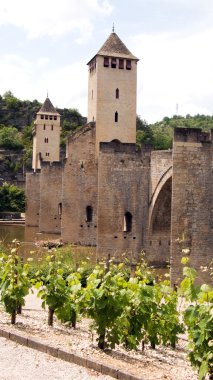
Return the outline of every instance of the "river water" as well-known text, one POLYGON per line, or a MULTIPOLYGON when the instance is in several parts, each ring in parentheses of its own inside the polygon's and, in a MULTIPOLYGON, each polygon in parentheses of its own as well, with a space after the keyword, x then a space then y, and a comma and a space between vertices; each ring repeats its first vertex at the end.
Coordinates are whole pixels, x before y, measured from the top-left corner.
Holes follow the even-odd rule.
POLYGON ((41 241, 55 240, 60 238, 60 235, 54 234, 39 233, 38 228, 34 227, 26 227, 23 225, 6 225, 0 224, 0 237, 1 245, 7 248, 9 247, 14 239, 19 240, 20 244, 19 252, 22 257, 29 257, 31 251, 37 251, 41 250, 39 243, 41 241))
MULTIPOLYGON (((60 234, 55 234, 39 233, 38 228, 36 227, 26 227, 23 225, 4 225, 0 224, 0 237, 1 245, 7 248, 9 247, 14 239, 18 240, 20 242, 20 246, 18 250, 20 256, 24 259, 32 256, 32 252, 36 253, 37 258, 41 257, 46 249, 41 246, 38 242, 45 241, 52 241, 60 238, 60 234)), ((77 247, 72 246, 72 253, 76 258, 88 256, 91 260, 95 263, 97 259, 95 247, 77 247)), ((165 273, 169 273, 169 268, 158 268, 154 270, 155 276, 162 277, 165 273)))
MULTIPOLYGON (((0 246, 7 249, 11 247, 11 244, 14 239, 18 240, 21 243, 18 247, 18 252, 19 256, 25 260, 30 257, 32 257, 37 260, 43 256, 47 249, 42 246, 42 242, 47 241, 52 241, 60 239, 60 234, 39 233, 38 228, 34 227, 26 227, 23 225, 6 225, 0 224, 0 246)), ((80 262, 86 258, 90 258, 91 262, 96 263, 97 259, 96 251, 95 247, 90 247, 78 246, 72 245, 70 252, 76 263, 80 262)))

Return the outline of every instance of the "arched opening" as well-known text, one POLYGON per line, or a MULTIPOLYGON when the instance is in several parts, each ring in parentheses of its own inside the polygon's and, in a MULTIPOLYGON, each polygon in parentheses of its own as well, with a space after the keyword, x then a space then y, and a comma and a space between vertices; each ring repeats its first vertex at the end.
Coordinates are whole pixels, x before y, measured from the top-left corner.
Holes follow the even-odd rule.
POLYGON ((152 213, 151 225, 152 233, 155 233, 159 231, 170 231, 171 225, 171 204, 172 182, 172 178, 170 177, 165 183, 161 189, 156 200, 152 213))
POLYGON ((118 112, 116 110, 115 115, 115 122, 118 122, 118 112))
POLYGON ((86 209, 86 221, 88 222, 92 222, 93 218, 93 210, 92 206, 87 206, 86 209))
POLYGON ((116 92, 116 99, 119 99, 119 89, 117 87, 116 92))
POLYGON ((149 240, 151 243, 150 251, 155 260, 152 260, 157 264, 164 264, 170 260, 170 250, 171 228, 171 206, 172 184, 172 177, 169 177, 163 185, 159 190, 157 188, 158 193, 153 207, 150 221, 149 234, 149 240))
POLYGON ((132 230, 132 214, 130 212, 126 212, 124 216, 124 232, 131 232, 132 230))

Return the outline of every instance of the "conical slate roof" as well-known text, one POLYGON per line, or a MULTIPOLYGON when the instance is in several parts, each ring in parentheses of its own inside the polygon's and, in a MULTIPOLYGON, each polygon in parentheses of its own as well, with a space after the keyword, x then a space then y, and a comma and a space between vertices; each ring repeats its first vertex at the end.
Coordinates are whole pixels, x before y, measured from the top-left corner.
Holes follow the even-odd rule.
POLYGON ((133 55, 121 40, 115 32, 112 32, 106 41, 96 55, 113 56, 120 57, 129 59, 133 59, 138 60, 138 58, 133 55))
POLYGON ((39 113, 44 113, 46 112, 51 113, 58 114, 58 113, 55 108, 52 104, 49 98, 47 97, 40 110, 39 109, 39 113))

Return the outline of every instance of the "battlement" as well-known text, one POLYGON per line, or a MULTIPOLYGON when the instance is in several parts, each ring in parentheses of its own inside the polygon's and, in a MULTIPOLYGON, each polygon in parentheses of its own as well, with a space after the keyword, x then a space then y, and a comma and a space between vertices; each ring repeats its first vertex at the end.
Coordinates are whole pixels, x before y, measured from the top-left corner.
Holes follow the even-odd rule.
POLYGON ((135 153, 136 151, 136 144, 132 143, 123 143, 118 140, 113 140, 110 142, 100 142, 100 151, 103 152, 114 153, 118 152, 127 153, 135 153))
POLYGON ((174 129, 174 143, 177 142, 196 143, 211 143, 213 138, 213 130, 206 132, 203 131, 199 128, 183 128, 179 127, 174 129))
POLYGON ((148 155, 150 155, 151 149, 149 146, 143 146, 143 148, 138 148, 138 146, 134 143, 123 143, 120 141, 115 139, 110 142, 100 142, 100 152, 105 153, 123 153, 132 154, 132 153, 138 156, 144 155, 144 154, 148 153, 148 155))
POLYGON ((95 128, 96 124, 95 122, 89 122, 79 129, 78 129, 68 136, 68 143, 79 138, 79 136, 80 136, 95 128))
POLYGON ((62 166, 62 161, 56 161, 50 162, 46 161, 42 161, 41 163, 41 167, 43 168, 48 167, 57 167, 61 168, 62 166))

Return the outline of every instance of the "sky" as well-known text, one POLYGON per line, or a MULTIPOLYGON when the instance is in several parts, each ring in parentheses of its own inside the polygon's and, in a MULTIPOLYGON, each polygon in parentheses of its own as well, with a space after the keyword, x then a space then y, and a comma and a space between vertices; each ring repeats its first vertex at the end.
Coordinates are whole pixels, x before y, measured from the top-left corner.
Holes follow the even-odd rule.
POLYGON ((77 108, 83 115, 87 116, 88 61, 95 55, 112 31, 112 25, 115 24, 115 31, 132 53, 138 57, 137 113, 150 124, 159 121, 166 116, 171 117, 175 114, 184 115, 213 114, 213 0, 47 0, 0 0, 0 95, 9 90, 19 99, 44 101, 48 90, 49 97, 54 105, 61 108, 77 108))

